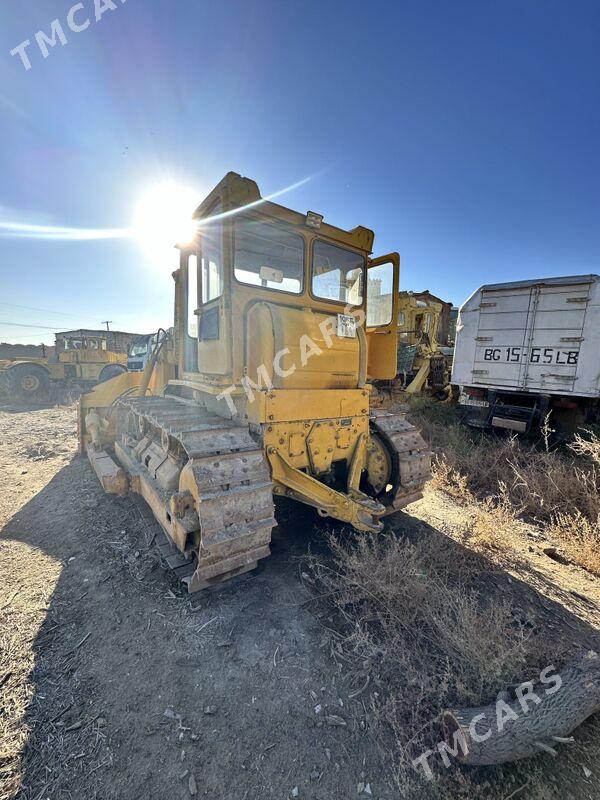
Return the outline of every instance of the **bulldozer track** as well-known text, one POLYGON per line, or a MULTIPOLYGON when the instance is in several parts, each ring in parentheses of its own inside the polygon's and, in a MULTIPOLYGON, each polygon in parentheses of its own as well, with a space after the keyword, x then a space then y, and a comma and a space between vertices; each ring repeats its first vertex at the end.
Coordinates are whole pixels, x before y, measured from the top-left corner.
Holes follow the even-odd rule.
POLYGON ((247 426, 209 413, 195 405, 187 405, 174 397, 124 398, 117 403, 118 422, 117 449, 120 462, 124 460, 133 479, 131 486, 147 499, 157 497, 163 512, 157 514, 156 502, 151 505, 166 534, 166 541, 158 540, 159 551, 164 562, 187 586, 190 592, 206 588, 254 568, 259 560, 269 555, 272 528, 276 525, 270 472, 262 447, 253 439, 247 426), (179 496, 178 485, 182 465, 188 472, 188 482, 192 481, 194 498, 173 510, 172 498, 179 496), (180 464, 170 485, 163 475, 170 462, 180 464), (174 539, 171 524, 177 515, 177 529, 188 533, 184 541, 174 539), (136 489, 136 475, 142 487, 136 489))
POLYGON ((392 457, 392 489, 389 495, 381 500, 387 507, 386 515, 392 513, 421 498, 424 487, 431 476, 431 453, 417 428, 408 421, 403 413, 394 413, 376 409, 371 413, 371 428, 385 442, 392 457))
MULTIPOLYGON (((213 414, 198 406, 173 397, 121 397, 116 406, 117 419, 116 456, 129 475, 130 488, 146 500, 163 530, 155 540, 162 562, 193 592, 213 586, 255 568, 258 561, 270 554, 271 531, 275 525, 272 478, 262 443, 254 439, 248 426, 213 414)), ((419 433, 403 414, 375 410, 371 417, 371 429, 384 443, 391 461, 390 485, 383 497, 378 497, 389 514, 422 497, 423 488, 430 475, 431 455, 419 433)))

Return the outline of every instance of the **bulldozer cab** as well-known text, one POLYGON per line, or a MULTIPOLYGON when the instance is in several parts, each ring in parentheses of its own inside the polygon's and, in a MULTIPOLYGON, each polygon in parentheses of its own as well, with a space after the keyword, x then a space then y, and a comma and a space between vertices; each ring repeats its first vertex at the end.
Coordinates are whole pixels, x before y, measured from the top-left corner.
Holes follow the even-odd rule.
POLYGON ((102 337, 91 337, 74 338, 65 338, 65 350, 107 350, 107 340, 102 337))
POLYGON ((411 292, 400 292, 398 311, 398 328, 399 344, 404 345, 417 345, 423 343, 434 345, 437 341, 437 335, 441 317, 442 308, 441 304, 431 299, 426 293, 418 294, 411 292))
POLYGON ((226 386, 238 386, 244 377, 254 381, 262 378, 276 388, 350 389, 365 383, 365 378, 381 378, 395 375, 397 336, 396 326, 399 261, 397 253, 370 261, 374 235, 363 226, 347 231, 324 223, 321 216, 310 212, 305 215, 261 198, 256 183, 230 172, 195 212, 199 233, 192 245, 180 245, 180 264, 176 276, 176 328, 179 341, 180 379, 216 395, 226 386), (300 343, 304 335, 309 337, 320 357, 308 361, 300 343))

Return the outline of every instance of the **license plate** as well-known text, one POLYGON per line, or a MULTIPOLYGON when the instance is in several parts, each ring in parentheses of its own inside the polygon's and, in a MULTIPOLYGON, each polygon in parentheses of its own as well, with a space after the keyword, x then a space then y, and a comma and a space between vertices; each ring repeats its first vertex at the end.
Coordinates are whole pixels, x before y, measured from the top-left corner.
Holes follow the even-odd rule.
POLYGON ((529 348, 517 346, 518 347, 483 347, 483 361, 520 364, 527 361, 531 364, 550 365, 573 366, 578 365, 579 349, 564 350, 552 347, 533 347, 529 348))
POLYGON ((356 319, 353 315, 337 314, 337 336, 343 338, 356 338, 357 335, 356 330, 356 319))
POLYGON ((471 396, 461 391, 459 398, 459 404, 461 405, 475 407, 489 407, 489 402, 483 399, 471 397, 471 396))

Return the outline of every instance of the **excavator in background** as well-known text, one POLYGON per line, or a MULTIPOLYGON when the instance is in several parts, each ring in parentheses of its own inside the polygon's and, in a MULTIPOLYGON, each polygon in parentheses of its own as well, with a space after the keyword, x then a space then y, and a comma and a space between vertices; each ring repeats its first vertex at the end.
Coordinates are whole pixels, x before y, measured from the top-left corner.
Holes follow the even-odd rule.
POLYGON ((67 389, 85 390, 100 382, 109 380, 125 372, 127 359, 126 354, 113 352, 106 348, 106 340, 101 336, 82 336, 66 340, 67 349, 57 352, 50 356, 35 358, 23 358, 12 360, 0 360, 0 393, 12 400, 35 402, 46 398, 52 387, 58 385, 67 389))
POLYGON ((430 474, 431 453, 417 430, 403 415, 371 408, 371 382, 396 376, 399 254, 372 258, 374 232, 363 227, 346 230, 327 224, 319 213, 299 213, 262 198, 256 182, 229 172, 193 214, 198 232, 192 241, 179 243, 179 265, 175 273, 174 331, 160 331, 150 359, 143 372, 123 374, 82 396, 79 411, 79 441, 106 492, 122 495, 135 491, 145 499, 166 535, 159 548, 166 563, 193 593, 252 569, 270 552, 271 531, 276 524, 274 498, 284 497, 312 507, 320 514, 349 524, 359 531, 377 533, 383 529, 382 517, 420 498, 430 474), (378 288, 377 315, 369 301, 372 287, 378 288))

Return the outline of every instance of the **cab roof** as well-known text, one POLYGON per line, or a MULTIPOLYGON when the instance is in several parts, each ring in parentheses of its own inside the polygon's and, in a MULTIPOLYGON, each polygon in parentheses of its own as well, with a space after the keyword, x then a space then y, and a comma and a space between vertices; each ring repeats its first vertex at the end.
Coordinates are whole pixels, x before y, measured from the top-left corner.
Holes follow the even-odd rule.
POLYGON ((194 219, 202 219, 211 215, 216 203, 220 201, 225 215, 232 216, 236 209, 253 208, 269 217, 280 219, 294 225, 316 231, 325 237, 364 251, 371 253, 373 248, 374 232, 362 226, 347 230, 322 222, 318 229, 307 224, 307 216, 262 197, 257 183, 234 172, 229 172, 210 193, 192 215, 194 219))

